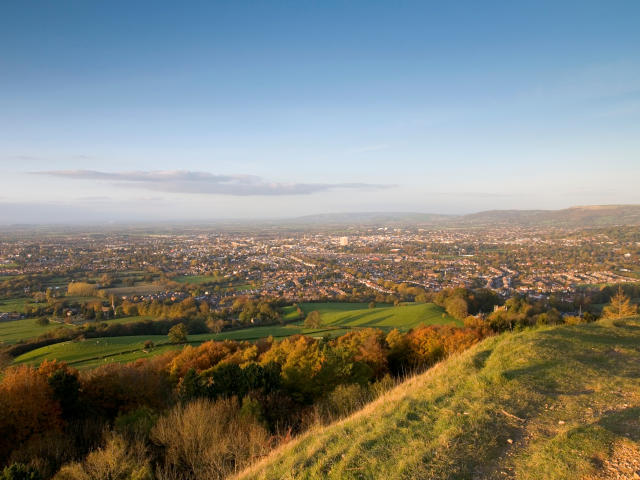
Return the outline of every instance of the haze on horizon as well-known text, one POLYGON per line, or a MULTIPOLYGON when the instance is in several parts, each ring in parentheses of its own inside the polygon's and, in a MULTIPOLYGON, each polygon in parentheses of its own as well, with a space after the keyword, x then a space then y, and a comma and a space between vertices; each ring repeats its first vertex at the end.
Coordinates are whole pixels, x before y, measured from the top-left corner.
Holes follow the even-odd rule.
POLYGON ((640 28, 640 3, 633 1, 530 2, 455 2, 216 2, 44 1, 22 2, 11 0, 0 5, 0 223, 38 223, 288 217, 329 212, 406 211, 451 214, 493 209, 557 209, 576 205, 640 203, 640 28))

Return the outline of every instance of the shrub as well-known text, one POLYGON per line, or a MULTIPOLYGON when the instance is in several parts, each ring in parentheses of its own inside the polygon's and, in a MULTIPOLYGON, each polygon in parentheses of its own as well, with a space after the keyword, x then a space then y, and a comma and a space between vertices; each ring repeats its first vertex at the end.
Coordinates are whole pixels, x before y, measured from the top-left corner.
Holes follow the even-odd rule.
POLYGON ((587 323, 587 320, 579 316, 568 315, 563 318, 565 324, 572 325, 587 323))
POLYGON ((187 328, 183 323, 179 323, 171 328, 168 333, 168 337, 170 342, 175 344, 184 343, 187 341, 187 328))
POLYGON ((268 433, 251 415, 240 415, 237 400, 233 399, 221 399, 214 402, 204 399, 197 399, 185 405, 178 405, 167 414, 159 419, 151 434, 152 441, 164 449, 165 464, 159 468, 161 477, 171 472, 180 478, 188 478, 196 480, 223 479, 268 452, 270 441, 268 433))
POLYGON ((317 311, 311 311, 307 316, 304 322, 304 326, 307 328, 318 328, 322 326, 322 322, 320 313, 317 311))
POLYGON ((368 389, 357 384, 349 384, 345 385, 339 385, 330 393, 318 403, 316 411, 321 420, 326 423, 331 422, 346 416, 362 407, 372 399, 371 393, 368 389))
POLYGON ((152 473, 144 444, 137 442, 130 443, 120 436, 112 434, 107 439, 105 446, 89 453, 82 462, 65 465, 53 479, 57 480, 152 480, 152 473))
POLYGON ((120 414, 115 420, 114 425, 115 429, 120 433, 124 435, 128 438, 147 439, 151 431, 157 420, 158 416, 151 408, 144 406, 127 413, 120 414))
POLYGON ((42 477, 40 475, 36 470, 23 464, 15 463, 11 465, 4 468, 0 475, 0 480, 41 480, 42 477))

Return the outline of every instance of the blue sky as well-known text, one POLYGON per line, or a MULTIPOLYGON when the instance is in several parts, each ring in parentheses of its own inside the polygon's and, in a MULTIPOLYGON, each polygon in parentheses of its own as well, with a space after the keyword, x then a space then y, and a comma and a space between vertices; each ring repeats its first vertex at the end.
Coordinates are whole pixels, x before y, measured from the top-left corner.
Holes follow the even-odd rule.
POLYGON ((0 174, 4 179, 0 193, 0 221, 88 221, 283 217, 316 213, 355 211, 407 211, 461 213, 498 208, 559 208, 583 204, 640 203, 640 1, 587 2, 374 2, 308 2, 18 1, 0 2, 0 174))

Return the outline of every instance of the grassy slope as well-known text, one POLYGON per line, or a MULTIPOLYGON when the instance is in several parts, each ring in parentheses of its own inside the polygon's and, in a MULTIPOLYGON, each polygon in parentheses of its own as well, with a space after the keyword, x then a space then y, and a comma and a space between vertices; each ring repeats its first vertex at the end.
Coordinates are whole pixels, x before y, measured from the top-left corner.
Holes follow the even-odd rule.
POLYGON ((0 300, 0 312, 15 312, 24 313, 26 305, 31 303, 32 298, 24 297, 20 298, 4 299, 0 300))
POLYGON ((284 446, 239 477, 245 479, 370 479, 429 479, 506 478, 529 479, 633 478, 634 471, 640 469, 640 319, 613 323, 602 323, 580 326, 559 326, 494 337, 406 382, 351 417, 324 428, 319 428, 284 446))
POLYGON ((142 350, 144 341, 149 339, 155 342, 167 342, 167 336, 155 336, 151 335, 146 337, 142 336, 130 336, 88 339, 81 341, 69 341, 43 347, 26 353, 16 358, 15 363, 39 364, 46 359, 56 359, 73 364, 76 362, 95 357, 110 355, 120 352, 136 349, 142 350))
POLYGON ((415 327, 421 324, 429 325, 436 324, 447 324, 462 325, 462 323, 454 319, 445 313, 443 309, 432 303, 411 303, 403 304, 397 307, 386 305, 382 305, 370 310, 365 303, 303 303, 300 308, 306 313, 316 310, 320 313, 323 324, 329 326, 370 327, 388 330, 394 328, 405 330, 415 327))
MULTIPOLYGON (((67 328, 71 329, 73 328, 63 323, 53 322, 45 326, 37 324, 37 319, 33 318, 3 322, 0 322, 0 343, 14 344, 22 340, 26 340, 34 338, 56 329, 61 328, 67 328)), ((95 322, 99 324, 102 323, 112 324, 117 323, 134 323, 146 320, 153 319, 149 316, 136 316, 134 317, 123 317, 116 319, 106 320, 95 322)))
POLYGON ((37 319, 33 318, 17 320, 12 321, 0 322, 0 342, 8 344, 14 344, 20 341, 38 336, 55 329, 65 327, 65 325, 58 323, 51 323, 45 326, 37 324, 37 319))

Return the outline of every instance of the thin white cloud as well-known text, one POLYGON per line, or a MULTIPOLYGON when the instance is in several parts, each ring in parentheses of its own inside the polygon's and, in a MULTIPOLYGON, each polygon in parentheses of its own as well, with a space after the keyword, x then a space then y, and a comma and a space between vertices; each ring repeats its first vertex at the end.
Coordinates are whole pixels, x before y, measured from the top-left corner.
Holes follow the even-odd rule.
POLYGON ((337 189, 376 189, 387 188, 392 185, 383 185, 360 183, 288 183, 270 182, 260 177, 251 175, 218 175, 206 172, 180 170, 168 171, 145 171, 107 172, 91 170, 55 170, 31 172, 32 174, 43 175, 80 180, 107 181, 123 187, 145 188, 150 190, 177 193, 212 194, 242 196, 264 196, 303 195, 337 189))
POLYGON ((436 196, 453 197, 470 197, 493 198, 501 198, 514 197, 522 194, 520 193, 514 193, 492 192, 469 191, 455 192, 433 191, 429 194, 436 196))
POLYGON ((356 154, 367 153, 385 150, 389 149, 391 145, 385 144, 377 144, 375 145, 370 145, 354 148, 346 151, 347 154, 356 154))

